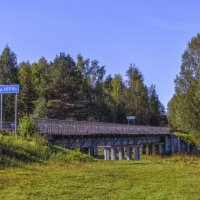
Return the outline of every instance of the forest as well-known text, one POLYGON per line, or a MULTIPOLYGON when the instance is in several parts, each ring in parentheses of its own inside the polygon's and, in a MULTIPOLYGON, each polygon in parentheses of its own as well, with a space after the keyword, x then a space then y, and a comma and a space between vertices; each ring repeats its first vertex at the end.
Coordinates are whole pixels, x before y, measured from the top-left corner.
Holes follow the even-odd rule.
MULTIPOLYGON (((48 61, 43 57, 38 60, 38 62, 31 63, 28 61, 24 61, 18 64, 16 55, 7 45, 3 50, 0 56, 0 85, 6 85, 19 83, 20 87, 20 91, 18 100, 19 104, 18 109, 20 117, 28 116, 32 116, 36 118, 51 118, 73 120, 82 120, 108 122, 121 123, 127 123, 127 116, 136 116, 136 124, 159 126, 166 126, 167 120, 165 109, 159 99, 155 84, 149 87, 145 85, 143 76, 139 68, 132 64, 127 68, 126 75, 126 80, 123 79, 121 74, 110 75, 106 75, 106 71, 105 66, 101 66, 97 60, 93 60, 87 59, 80 55, 74 60, 69 54, 61 53, 55 57, 53 61, 48 61)), ((13 121, 14 105, 14 95, 3 95, 3 117, 5 121, 13 121)))

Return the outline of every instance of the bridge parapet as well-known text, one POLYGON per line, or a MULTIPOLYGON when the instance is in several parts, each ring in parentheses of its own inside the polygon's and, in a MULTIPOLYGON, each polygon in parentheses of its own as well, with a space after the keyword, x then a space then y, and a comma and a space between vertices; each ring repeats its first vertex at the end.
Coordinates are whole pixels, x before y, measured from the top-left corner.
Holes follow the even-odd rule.
POLYGON ((142 126, 136 125, 119 124, 113 123, 96 122, 76 121, 61 120, 49 119, 34 119, 38 126, 41 132, 42 133, 48 135, 88 135, 105 134, 136 135, 166 135, 171 133, 167 127, 142 126))

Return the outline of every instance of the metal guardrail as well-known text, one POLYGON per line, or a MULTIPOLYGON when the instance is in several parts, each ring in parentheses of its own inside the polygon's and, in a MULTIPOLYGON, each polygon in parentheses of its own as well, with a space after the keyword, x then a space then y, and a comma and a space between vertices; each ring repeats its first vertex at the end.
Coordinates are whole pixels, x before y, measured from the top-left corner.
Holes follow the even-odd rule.
POLYGON ((46 119, 37 119, 35 118, 34 120, 38 125, 39 130, 44 134, 49 135, 85 135, 106 134, 110 134, 141 135, 143 134, 152 135, 169 134, 170 132, 168 128, 164 127, 145 126, 133 125, 121 124, 111 123, 97 122, 75 121, 64 120, 46 119))

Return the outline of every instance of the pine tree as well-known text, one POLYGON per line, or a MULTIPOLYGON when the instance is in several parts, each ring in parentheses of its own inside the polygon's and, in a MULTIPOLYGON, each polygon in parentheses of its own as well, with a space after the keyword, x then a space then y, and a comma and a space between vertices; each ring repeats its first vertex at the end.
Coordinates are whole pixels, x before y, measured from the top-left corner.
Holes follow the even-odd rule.
POLYGON ((45 80, 48 84, 45 87, 41 92, 41 95, 36 104, 37 108, 36 110, 38 111, 38 107, 46 106, 46 116, 52 118, 58 118, 62 119, 71 118, 76 119, 79 117, 79 113, 82 107, 80 100, 81 99, 80 92, 80 87, 82 78, 80 73, 76 66, 76 65, 72 58, 68 54, 67 56, 63 53, 56 57, 54 61, 51 65, 47 79, 45 80))
POLYGON ((139 124, 147 124, 149 123, 148 108, 148 91, 146 85, 145 87, 143 76, 139 70, 135 65, 131 65, 128 70, 127 73, 128 80, 127 82, 126 101, 126 106, 127 114, 130 115, 136 116, 136 122, 139 124))
POLYGON ((35 95, 32 82, 31 64, 28 62, 24 62, 20 64, 19 72, 18 74, 20 86, 21 90, 19 95, 20 109, 19 109, 21 116, 26 115, 30 116, 28 115, 32 114, 34 108, 33 106, 33 102, 35 99, 35 95))
POLYGON ((155 85, 151 85, 151 87, 149 89, 149 121, 150 119, 149 124, 155 126, 161 126, 166 125, 167 121, 166 120, 166 115, 164 107, 160 101, 158 95, 156 91, 156 89, 155 85))
MULTIPOLYGON (((17 76, 18 70, 17 59, 15 53, 11 51, 11 50, 7 45, 0 56, 0 84, 3 85, 17 84, 18 83, 18 79, 17 76)), ((14 95, 12 94, 5 94, 7 95, 3 95, 3 116, 4 120, 9 121, 13 121, 14 119, 14 95)))

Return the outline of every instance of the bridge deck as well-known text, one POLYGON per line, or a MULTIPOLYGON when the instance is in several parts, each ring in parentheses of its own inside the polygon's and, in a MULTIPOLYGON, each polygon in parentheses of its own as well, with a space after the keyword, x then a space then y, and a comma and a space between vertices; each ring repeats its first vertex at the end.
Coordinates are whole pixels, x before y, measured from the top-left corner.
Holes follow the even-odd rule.
POLYGON ((106 134, 117 135, 115 134, 126 135, 165 135, 170 134, 169 129, 165 127, 142 126, 136 125, 119 124, 109 123, 96 122, 74 121, 60 120, 40 119, 33 119, 36 121, 41 132, 46 135, 89 135, 106 134))

